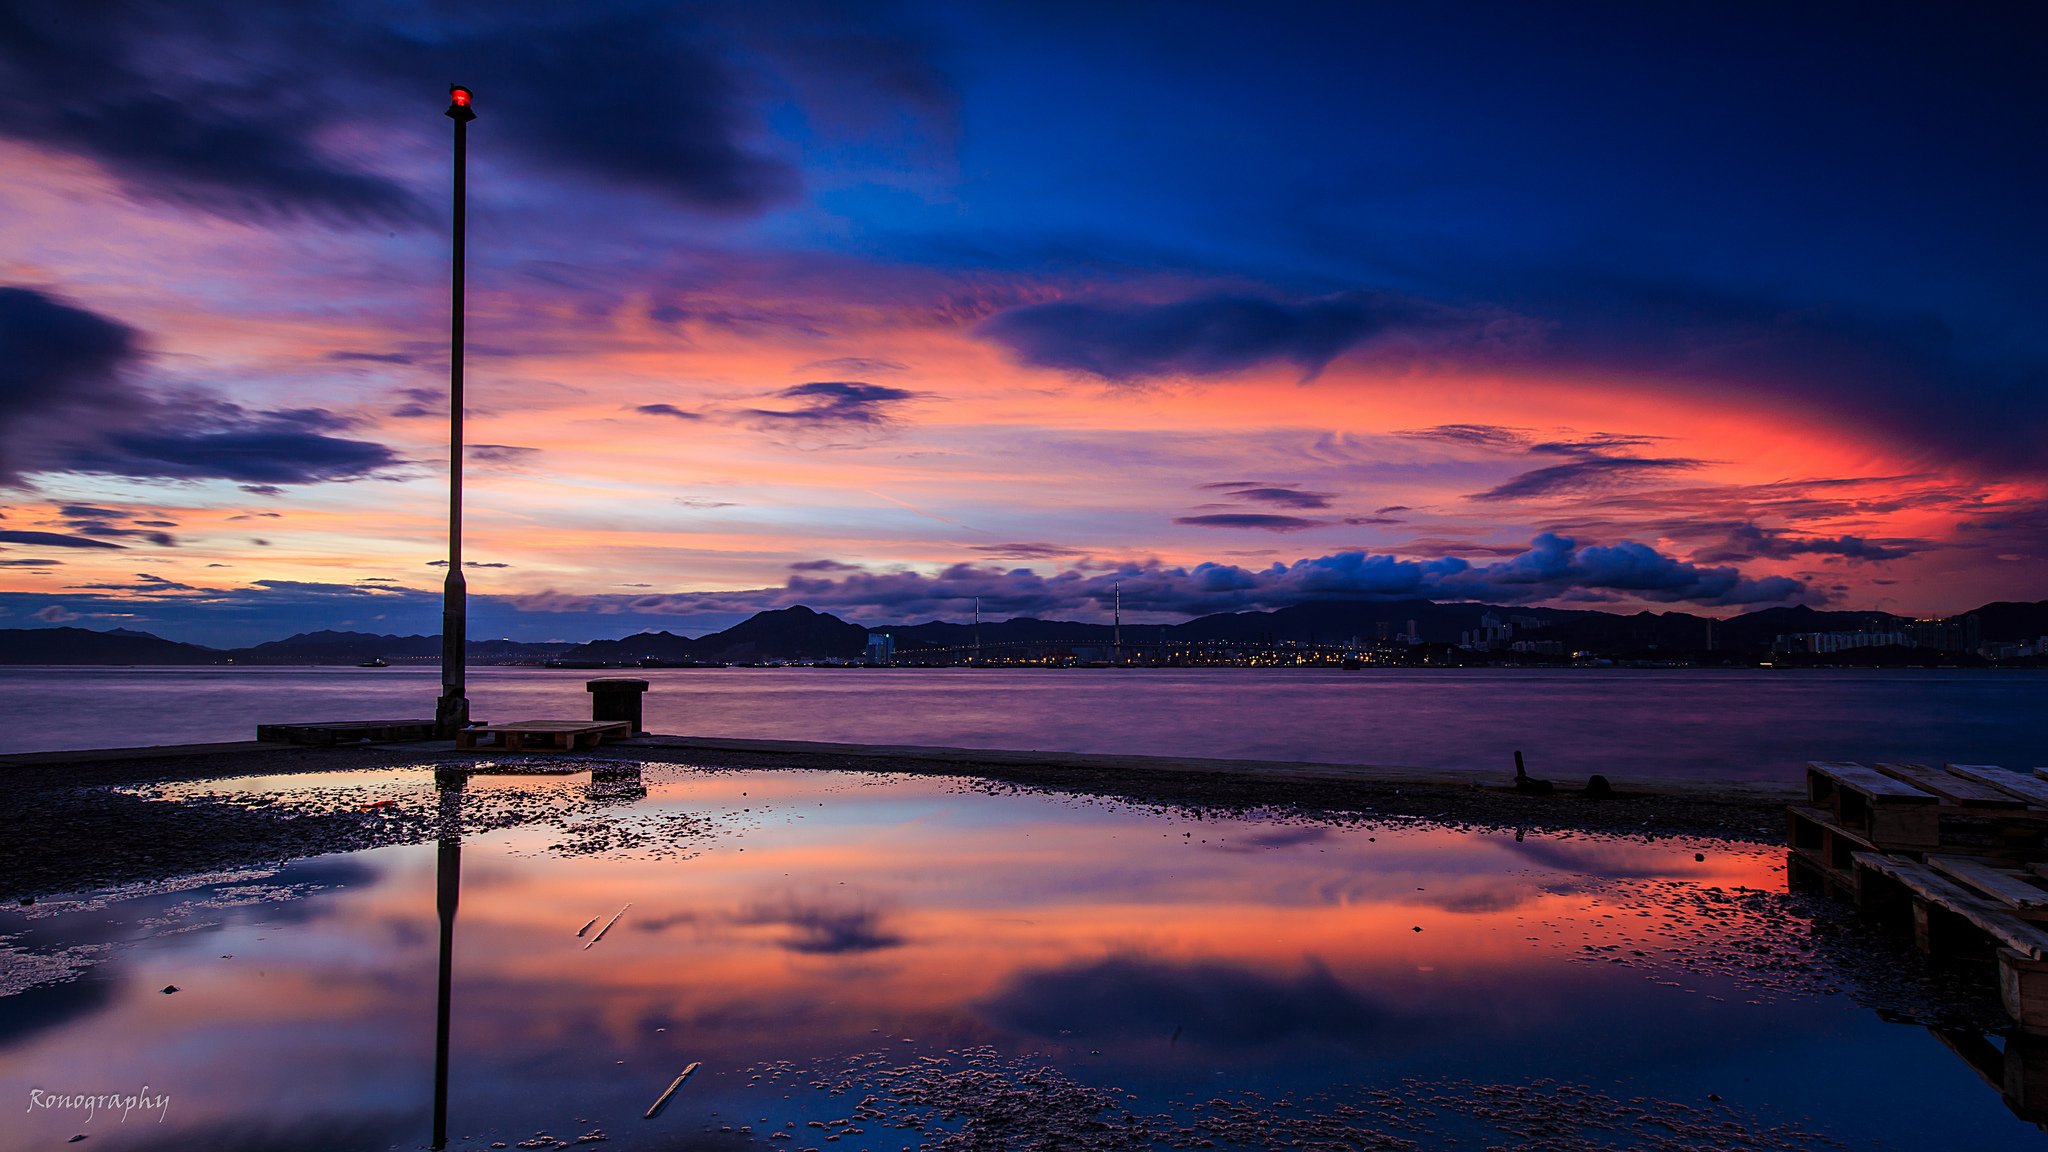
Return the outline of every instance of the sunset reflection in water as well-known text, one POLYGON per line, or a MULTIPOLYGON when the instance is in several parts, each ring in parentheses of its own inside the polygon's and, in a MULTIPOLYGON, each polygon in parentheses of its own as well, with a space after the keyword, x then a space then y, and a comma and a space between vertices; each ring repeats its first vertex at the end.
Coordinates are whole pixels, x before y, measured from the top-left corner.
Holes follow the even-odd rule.
MULTIPOLYGON (((795 1148, 817 1142, 798 1090, 751 1079, 766 1061, 817 1064, 859 1055, 905 1061, 982 1046, 1147 1098, 1246 1090, 1286 1093, 1444 1077, 1522 1083, 1548 1076, 1615 1094, 1695 1101, 1711 1092, 1770 1121, 1805 1117, 1840 1134, 1913 1125, 1854 1105, 1889 1076, 1946 1084, 1953 1098, 1989 1100, 1969 1118, 1923 1118, 2002 1139, 2035 1138, 1920 1030, 1892 1027, 1814 983, 1750 976, 1725 961, 1775 928, 1731 893, 1783 889, 1781 854, 1749 845, 1453 829, 1421 823, 1314 824, 1292 818, 1210 819, 1066 797, 990 793, 953 780, 814 773, 707 773, 650 764, 645 798, 624 797, 605 818, 647 838, 601 844, 558 822, 466 836, 453 956, 450 1147, 603 1131, 611 1147, 653 1147, 684 1136, 722 1146, 796 1124, 795 1148), (704 1067, 656 1122, 639 1115, 690 1061, 704 1067), (1822 1057, 1863 1077, 1788 1080, 1787 1068, 1822 1057)), ((163 1124, 34 1114, 0 1145, 43 1148, 89 1129, 96 1147, 258 1147, 317 1134, 323 1147, 425 1146, 433 1091, 437 849, 430 843, 299 861, 266 878, 69 910, 62 903, 0 928, 37 952, 106 945, 84 977, 0 999, 0 1080, 25 1089, 167 1092, 173 1101, 163 1124), (209 894, 268 885, 263 899, 205 901, 209 894)), ((583 786, 483 776, 463 801, 483 805, 502 790, 583 786)), ((384 780, 402 804, 435 802, 424 772, 384 780)), ((892 1132, 831 1146, 914 1148, 921 1138, 892 1132)), ((298 784, 284 776, 246 784, 285 795, 298 784)))

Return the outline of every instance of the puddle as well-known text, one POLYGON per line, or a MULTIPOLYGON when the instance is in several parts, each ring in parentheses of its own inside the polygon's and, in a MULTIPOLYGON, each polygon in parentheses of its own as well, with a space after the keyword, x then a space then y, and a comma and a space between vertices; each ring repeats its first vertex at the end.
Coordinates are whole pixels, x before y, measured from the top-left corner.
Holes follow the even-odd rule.
POLYGON ((433 1138, 442 900, 452 897, 445 1100, 449 1148, 536 1147, 867 1149, 1155 1148, 1536 1149, 2048 1148, 1966 1061, 2032 1059, 2023 1046, 1986 1034, 1936 973, 1784 891, 1782 852, 1725 842, 1459 830, 1417 821, 1317 824, 1277 813, 1239 820, 984 788, 954 780, 837 773, 712 772, 649 764, 639 778, 480 774, 450 793, 421 771, 295 775, 161 785, 136 794, 166 803, 232 804, 394 826, 412 839, 260 868, 86 894, 0 911, 0 1079, 23 1112, 0 1129, 0 1148, 47 1148, 87 1134, 93 1148, 423 1148, 433 1138), (36 1093, 168 1096, 160 1115, 35 1106, 36 1093), (702 1066, 654 1121, 641 1114, 691 1062, 702 1066))

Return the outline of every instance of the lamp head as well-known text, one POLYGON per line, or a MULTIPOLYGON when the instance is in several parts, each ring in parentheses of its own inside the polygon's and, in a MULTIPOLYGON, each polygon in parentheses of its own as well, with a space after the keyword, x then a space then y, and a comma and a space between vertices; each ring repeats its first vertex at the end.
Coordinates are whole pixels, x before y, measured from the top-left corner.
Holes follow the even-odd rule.
POLYGON ((472 106, 473 94, 469 88, 460 85, 450 84, 450 104, 446 112, 447 116, 460 122, 466 122, 477 118, 472 106))

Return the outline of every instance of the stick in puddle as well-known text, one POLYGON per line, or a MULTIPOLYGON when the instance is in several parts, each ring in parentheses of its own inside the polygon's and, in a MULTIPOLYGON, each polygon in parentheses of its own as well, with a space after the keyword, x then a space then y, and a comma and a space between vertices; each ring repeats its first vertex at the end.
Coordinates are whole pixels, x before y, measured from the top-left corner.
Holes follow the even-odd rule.
POLYGON ((600 917, 594 916, 580 928, 576 934, 577 939, 584 937, 591 927, 595 925, 600 917))
POLYGON ((691 1062, 671 1083, 661 1095, 650 1107, 644 1115, 644 1119, 655 1119, 685 1083, 700 1066, 700 1062, 691 1062))
POLYGON ((630 901, 604 925, 593 938, 584 945, 585 951, 604 938, 611 928, 631 905, 630 901))

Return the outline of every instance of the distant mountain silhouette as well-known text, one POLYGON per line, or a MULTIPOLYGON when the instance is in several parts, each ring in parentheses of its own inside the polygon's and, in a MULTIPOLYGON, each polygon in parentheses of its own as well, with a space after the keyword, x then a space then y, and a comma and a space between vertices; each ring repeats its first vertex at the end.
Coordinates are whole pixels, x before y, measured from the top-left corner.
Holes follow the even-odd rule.
POLYGON ((598 641, 568 649, 559 656, 562 661, 631 664, 645 658, 674 662, 687 661, 737 663, 771 660, 853 659, 863 654, 868 629, 800 605, 784 609, 761 612, 729 629, 692 640, 666 632, 643 633, 617 640, 598 641))
MULTIPOLYGON (((1615 654, 1750 653, 1764 651, 1778 634, 1893 628, 1909 619, 1879 612, 1825 611, 1804 607, 1770 608, 1721 620, 1676 611, 1623 614, 1582 610, 1409 600, 1382 602, 1311 602, 1272 611, 1212 614, 1173 625, 1124 624, 1125 642, 1342 643, 1405 634, 1411 620, 1425 643, 1452 644, 1490 615, 1515 626, 1515 639, 1554 640, 1569 648, 1615 654)), ((664 630, 577 645, 490 640, 469 642, 470 660, 483 662, 558 660, 599 665, 629 665, 643 661, 726 663, 859 658, 871 629, 891 632, 900 653, 971 646, 1016 643, 1108 645, 1116 634, 1111 625, 1021 617, 975 625, 935 620, 907 625, 865 626, 802 606, 761 612, 726 630, 691 639, 664 630)), ((437 658, 440 638, 318 630, 242 649, 222 650, 181 643, 126 629, 0 629, 0 664, 353 664, 372 659, 437 658)), ((2048 602, 1994 602, 1974 610, 1984 642, 2029 642, 2048 634, 2048 602)))
POLYGON ((95 665, 190 665, 224 663, 228 655, 221 651, 162 639, 149 634, 122 629, 103 631, 64 627, 40 629, 0 630, 0 664, 95 665))

